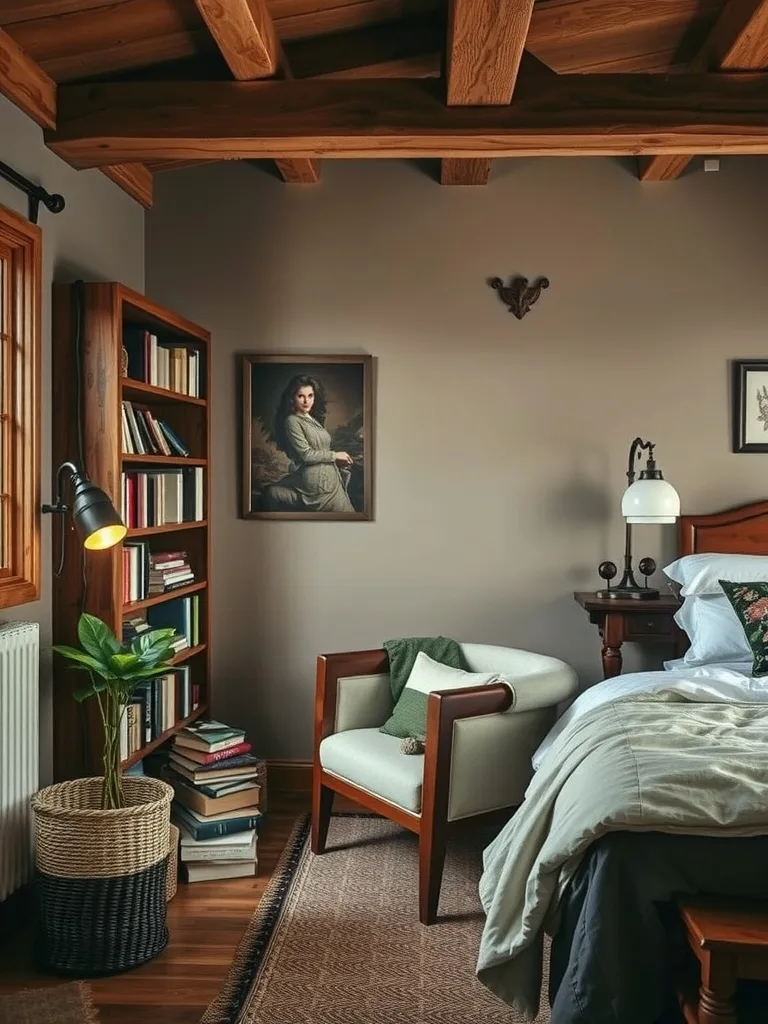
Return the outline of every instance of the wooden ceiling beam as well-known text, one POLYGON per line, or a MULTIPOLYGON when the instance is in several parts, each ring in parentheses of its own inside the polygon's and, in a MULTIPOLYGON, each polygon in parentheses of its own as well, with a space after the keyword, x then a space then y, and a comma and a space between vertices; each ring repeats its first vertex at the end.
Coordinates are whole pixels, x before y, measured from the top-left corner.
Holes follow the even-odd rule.
POLYGON ((102 168, 103 173, 146 209, 151 209, 153 204, 153 174, 146 166, 140 163, 132 163, 130 164, 121 164, 109 165, 102 168))
POLYGON ((78 167, 147 160, 198 159, 357 157, 384 158, 671 154, 678 153, 768 153, 768 75, 576 75, 534 76, 521 82, 510 106, 446 107, 441 83, 428 80, 217 82, 177 82, 82 85, 59 87, 57 130, 45 133, 50 148, 78 167))
POLYGON ((0 92, 26 114, 42 127, 53 128, 56 123, 56 84, 14 41, 4 30, 0 28, 0 92))
MULTIPOLYGON (((729 0, 711 31, 706 42, 690 66, 689 72, 701 72, 714 70, 731 71, 758 71, 768 69, 768 0, 729 0)), ((642 181, 665 181, 677 179, 693 157, 679 154, 670 156, 661 156, 638 161, 638 173, 642 181)))
MULTIPOLYGON (((294 77, 278 38, 272 16, 267 6, 267 0, 194 0, 233 76, 237 81, 250 81, 279 74, 286 79, 294 77)), ((293 160, 287 157, 276 160, 277 169, 286 183, 297 184, 316 183, 319 179, 319 167, 310 159, 293 160)))
POLYGON ((372 28, 366 28, 311 39, 284 43, 284 50, 294 78, 323 78, 436 77, 440 75, 445 32, 444 19, 431 12, 372 28))
POLYGON ((273 20, 265 0, 195 0, 198 9, 221 53, 234 77, 239 80, 248 80, 272 76, 277 71, 279 58, 279 44, 273 20))
MULTIPOLYGON (((533 8, 533 0, 450 0, 447 45, 447 101, 449 105, 510 104, 521 62, 533 8)), ((445 160, 441 161, 440 182, 444 185, 484 185, 489 182, 492 161, 487 158, 445 160)))
MULTIPOLYGON (((0 27, 0 92, 41 127, 51 129, 56 126, 57 96, 57 84, 25 53, 4 30, 0 27)), ((129 167, 115 166, 102 167, 103 172, 148 209, 152 204, 152 174, 138 162, 129 167)))

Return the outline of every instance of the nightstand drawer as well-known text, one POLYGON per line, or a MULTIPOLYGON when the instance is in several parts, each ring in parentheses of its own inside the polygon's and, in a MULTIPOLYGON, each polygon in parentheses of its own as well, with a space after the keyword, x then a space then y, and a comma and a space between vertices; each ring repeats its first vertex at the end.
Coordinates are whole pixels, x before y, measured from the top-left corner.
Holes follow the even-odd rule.
POLYGON ((671 640, 676 637, 676 631, 674 623, 668 613, 655 613, 650 611, 646 613, 635 613, 625 614, 625 638, 630 641, 637 639, 648 639, 671 640))

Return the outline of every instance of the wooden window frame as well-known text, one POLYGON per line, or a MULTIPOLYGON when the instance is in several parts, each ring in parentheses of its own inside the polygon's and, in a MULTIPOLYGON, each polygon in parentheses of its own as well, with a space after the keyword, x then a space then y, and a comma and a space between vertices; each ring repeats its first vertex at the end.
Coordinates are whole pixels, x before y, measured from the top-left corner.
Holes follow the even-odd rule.
POLYGON ((40 507, 41 371, 41 300, 42 282, 41 233, 40 228, 0 205, 0 248, 10 251, 10 300, 8 312, 8 327, 12 342, 8 347, 9 364, 0 384, 0 411, 11 411, 11 417, 6 449, 7 480, 10 486, 10 513, 5 518, 8 525, 9 566, 0 570, 0 609, 39 600, 40 594, 41 552, 40 507))

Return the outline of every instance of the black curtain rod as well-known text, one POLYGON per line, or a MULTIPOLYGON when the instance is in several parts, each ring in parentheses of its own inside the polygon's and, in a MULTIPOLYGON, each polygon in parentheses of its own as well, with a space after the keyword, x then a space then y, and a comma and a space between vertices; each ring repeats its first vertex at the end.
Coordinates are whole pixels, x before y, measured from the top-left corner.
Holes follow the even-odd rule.
POLYGON ((55 214, 61 212, 65 207, 65 201, 62 195, 49 193, 41 186, 36 184, 0 160, 0 177, 6 180, 13 186, 26 193, 28 197, 29 207, 28 219, 36 225, 38 221, 39 204, 42 202, 46 209, 55 214))

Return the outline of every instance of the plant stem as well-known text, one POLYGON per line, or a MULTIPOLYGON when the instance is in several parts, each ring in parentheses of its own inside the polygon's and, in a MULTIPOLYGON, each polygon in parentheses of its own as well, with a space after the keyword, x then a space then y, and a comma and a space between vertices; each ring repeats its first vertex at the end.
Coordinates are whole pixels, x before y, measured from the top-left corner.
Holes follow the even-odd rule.
POLYGON ((103 722, 105 735, 103 764, 104 774, 103 805, 105 809, 121 808, 124 804, 122 788, 122 779, 119 761, 119 744, 121 709, 121 704, 117 695, 106 691, 105 696, 105 706, 103 714, 103 722))

